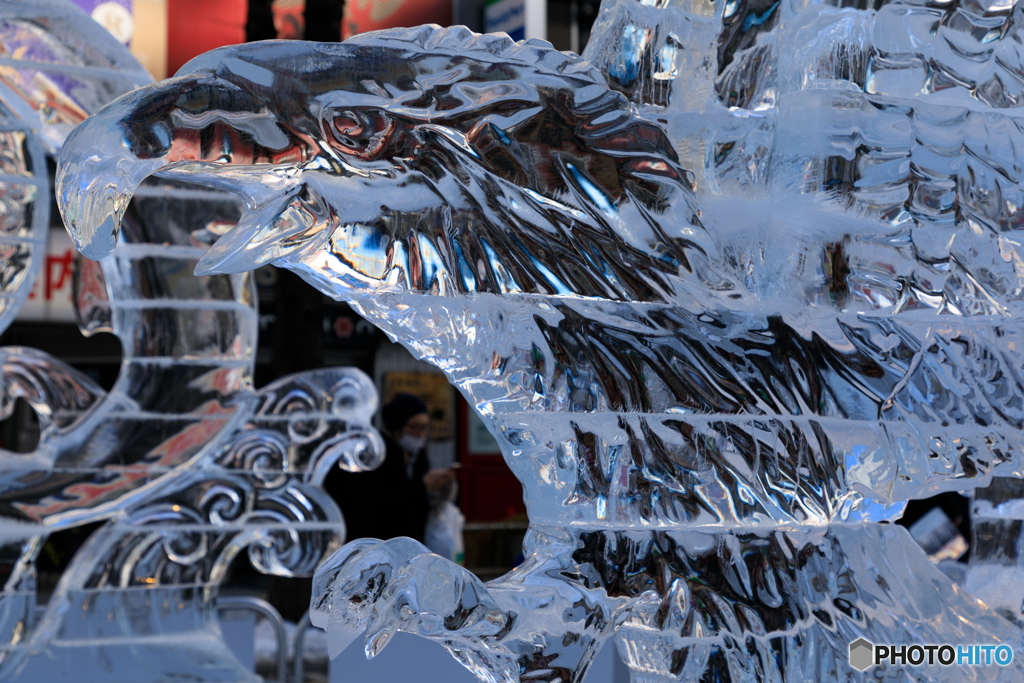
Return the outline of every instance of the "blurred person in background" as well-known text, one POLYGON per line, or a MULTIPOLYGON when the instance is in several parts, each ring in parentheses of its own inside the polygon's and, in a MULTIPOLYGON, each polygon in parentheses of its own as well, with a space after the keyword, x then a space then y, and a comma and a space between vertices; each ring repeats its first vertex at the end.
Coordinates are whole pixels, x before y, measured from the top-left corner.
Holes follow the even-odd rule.
POLYGON ((378 469, 369 472, 351 473, 334 467, 324 482, 324 489, 331 495, 341 508, 347 528, 346 541, 362 538, 387 539, 404 536, 423 542, 432 496, 436 496, 452 486, 455 478, 454 470, 431 468, 425 448, 430 426, 428 409, 422 398, 406 393, 398 393, 381 409, 386 455, 384 461, 378 469))

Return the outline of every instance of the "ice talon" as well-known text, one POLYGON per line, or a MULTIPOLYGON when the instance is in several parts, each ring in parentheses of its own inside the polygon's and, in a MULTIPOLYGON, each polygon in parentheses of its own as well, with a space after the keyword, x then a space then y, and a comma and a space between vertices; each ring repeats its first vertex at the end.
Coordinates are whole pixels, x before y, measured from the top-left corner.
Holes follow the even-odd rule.
POLYGON ((312 623, 328 631, 330 655, 335 656, 365 631, 367 657, 377 655, 397 629, 439 642, 461 663, 488 683, 514 683, 519 680, 581 682, 592 660, 620 617, 628 601, 609 597, 603 591, 572 578, 576 574, 567 548, 533 531, 538 549, 522 566, 507 576, 485 583, 464 568, 429 552, 424 546, 406 537, 381 542, 363 538, 344 547, 322 564, 314 578, 312 623), (566 647, 564 631, 550 628, 554 617, 573 633, 573 645, 566 647))

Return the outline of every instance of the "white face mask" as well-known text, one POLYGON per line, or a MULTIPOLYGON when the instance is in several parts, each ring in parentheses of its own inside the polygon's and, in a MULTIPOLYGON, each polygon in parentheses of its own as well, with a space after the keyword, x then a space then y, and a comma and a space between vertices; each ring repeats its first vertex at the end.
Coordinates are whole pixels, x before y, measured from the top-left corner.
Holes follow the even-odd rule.
POLYGON ((427 440, 426 436, 418 437, 407 434, 402 434, 397 440, 398 444, 406 451, 411 454, 414 454, 421 450, 425 445, 427 440))

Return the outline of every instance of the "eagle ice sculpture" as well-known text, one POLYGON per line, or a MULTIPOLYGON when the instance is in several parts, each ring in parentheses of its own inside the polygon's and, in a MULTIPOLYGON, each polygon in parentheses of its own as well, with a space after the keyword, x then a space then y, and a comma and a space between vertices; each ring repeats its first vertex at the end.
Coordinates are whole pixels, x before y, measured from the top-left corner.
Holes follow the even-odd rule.
POLYGON ((365 632, 367 655, 379 653, 397 629, 435 639, 485 682, 580 681, 603 641, 613 635, 635 681, 859 681, 885 676, 923 681, 1024 680, 1020 657, 1003 667, 876 666, 861 674, 847 663, 849 643, 1008 644, 1020 653, 1022 631, 938 573, 904 530, 892 524, 908 499, 985 485, 992 476, 1022 476, 1021 296, 1024 292, 1022 134, 1012 113, 1021 100, 1020 9, 1012 5, 811 4, 606 1, 583 58, 541 44, 430 26, 366 34, 340 44, 262 43, 218 49, 191 61, 172 79, 132 92, 91 117, 70 136, 60 158, 57 191, 65 222, 83 253, 101 259, 116 245, 120 217, 138 184, 153 173, 233 192, 244 201, 243 218, 200 260, 197 273, 242 272, 270 262, 298 273, 321 291, 346 301, 417 355, 440 366, 489 426, 525 491, 531 523, 523 566, 487 584, 408 539, 352 542, 319 567, 314 588, 313 622, 328 629, 333 654, 365 632))

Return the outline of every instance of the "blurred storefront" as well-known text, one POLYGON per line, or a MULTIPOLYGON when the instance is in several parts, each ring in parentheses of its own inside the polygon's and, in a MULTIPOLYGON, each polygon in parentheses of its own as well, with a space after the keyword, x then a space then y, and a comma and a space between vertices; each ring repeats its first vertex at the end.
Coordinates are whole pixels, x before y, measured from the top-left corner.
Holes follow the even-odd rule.
POLYGON ((126 45, 156 79, 170 77, 192 57, 220 46, 262 39, 304 39, 332 41, 369 31, 430 23, 441 25, 463 25, 480 32, 505 32, 515 39, 542 38, 563 50, 583 51, 600 2, 573 0, 347 0, 218 0, 211 2, 200 0, 72 0, 126 45))

